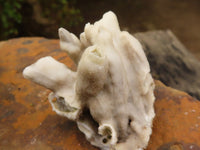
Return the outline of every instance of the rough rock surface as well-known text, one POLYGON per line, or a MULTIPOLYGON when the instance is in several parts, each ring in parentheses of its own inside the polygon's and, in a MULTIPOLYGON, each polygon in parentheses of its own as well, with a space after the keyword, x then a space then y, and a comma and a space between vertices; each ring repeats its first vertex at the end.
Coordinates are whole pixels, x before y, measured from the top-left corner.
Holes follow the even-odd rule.
MULTIPOLYGON (((76 67, 65 52, 59 52, 59 47, 58 40, 50 40, 42 38, 21 38, 17 39, 14 39, 0 43, 0 124, 0 149, 31 150, 66 150, 98 150, 89 144, 82 133, 77 129, 76 124, 63 117, 58 116, 52 110, 47 98, 49 91, 23 78, 21 73, 25 66, 29 65, 36 61, 39 58, 47 55, 51 55, 56 59, 66 64, 70 68, 74 69, 76 67)), ((185 93, 165 86, 160 82, 156 80, 155 98, 156 96, 155 108, 156 116, 154 120, 153 131, 147 150, 200 150, 200 102, 185 93)))
POLYGON ((162 83, 160 81, 156 81, 156 86, 155 93, 156 101, 154 106, 156 115, 153 125, 153 133, 150 140, 147 150, 190 150, 200 150, 200 108, 200 102, 194 98, 193 98, 184 92, 167 87, 162 83))
POLYGON ((146 54, 151 67, 152 73, 154 78, 160 80, 164 83, 169 86, 186 92, 200 100, 200 63, 181 43, 170 30, 166 30, 168 31, 153 31, 142 33, 133 34, 141 43, 146 54))

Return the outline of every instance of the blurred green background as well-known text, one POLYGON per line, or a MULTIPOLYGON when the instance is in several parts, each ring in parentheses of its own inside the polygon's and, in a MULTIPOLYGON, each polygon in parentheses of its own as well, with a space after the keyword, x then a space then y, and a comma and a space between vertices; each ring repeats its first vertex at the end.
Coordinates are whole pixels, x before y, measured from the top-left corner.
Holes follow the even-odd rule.
POLYGON ((127 30, 132 33, 141 32, 152 30, 162 30, 171 29, 182 42, 189 49, 196 54, 200 55, 200 0, 0 0, 0 40, 6 40, 12 38, 28 36, 41 36, 49 38, 58 38, 57 31, 58 27, 63 27, 76 34, 79 35, 83 30, 85 23, 90 22, 92 23, 102 17, 102 14, 109 10, 113 11, 117 14, 119 21, 122 30, 127 30))

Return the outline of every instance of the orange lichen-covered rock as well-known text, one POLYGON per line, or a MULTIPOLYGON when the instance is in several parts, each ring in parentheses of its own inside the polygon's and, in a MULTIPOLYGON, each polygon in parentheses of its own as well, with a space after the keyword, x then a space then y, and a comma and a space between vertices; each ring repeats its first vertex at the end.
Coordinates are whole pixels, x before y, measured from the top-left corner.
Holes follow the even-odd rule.
POLYGON ((153 127, 153 131, 149 143, 147 150, 157 150, 155 149, 162 150, 200 150, 200 102, 190 96, 184 92, 176 90, 166 86, 159 81, 155 81, 156 85, 155 93, 156 101, 154 105, 155 109, 156 116, 154 119, 153 127))
MULTIPOLYGON (((50 40, 43 38, 21 38, 9 40, 4 42, 0 42, 0 123, 0 149, 31 150, 96 150, 98 149, 89 144, 82 133, 77 128, 76 124, 63 117, 58 116, 52 110, 47 98, 49 91, 27 80, 22 77, 22 70, 27 66, 31 64, 41 57, 49 55, 66 64, 70 68, 75 69, 75 65, 65 52, 61 52, 59 48, 58 40, 50 40)), ((155 81, 156 85, 155 94, 156 99, 155 106, 156 117, 155 117, 153 125, 153 131, 147 150, 200 150, 200 102, 183 92, 167 87, 158 81, 155 81)))

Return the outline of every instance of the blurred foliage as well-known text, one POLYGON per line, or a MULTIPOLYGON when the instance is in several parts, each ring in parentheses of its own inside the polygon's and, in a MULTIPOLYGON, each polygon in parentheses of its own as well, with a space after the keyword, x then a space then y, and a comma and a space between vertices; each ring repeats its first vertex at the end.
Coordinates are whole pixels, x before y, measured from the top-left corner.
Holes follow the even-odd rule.
POLYGON ((3 39, 12 35, 14 36, 18 34, 18 32, 17 25, 21 23, 22 21, 22 16, 20 12, 21 6, 21 2, 24 0, 0 0, 1 5, 0 6, 0 22, 1 20, 0 27, 1 31, 0 38, 3 39))
POLYGON ((43 9, 43 15, 44 17, 54 21, 55 23, 56 21, 59 25, 60 26, 64 26, 68 28, 75 26, 76 26, 83 21, 83 19, 80 13, 80 10, 75 8, 74 6, 76 2, 75 0, 40 0, 41 5, 43 9))
MULTIPOLYGON (((76 0, 0 0, 1 5, 0 6, 0 40, 2 40, 15 37, 20 36, 20 32, 21 28, 27 27, 27 18, 34 18, 39 16, 34 16, 34 15, 39 12, 33 12, 36 10, 34 9, 35 1, 38 4, 41 9, 40 17, 44 18, 48 20, 46 24, 42 24, 44 29, 49 27, 47 26, 56 26, 57 28, 56 24, 57 24, 64 27, 69 28, 79 25, 83 20, 83 19, 79 10, 75 8, 76 0), (27 4, 30 5, 31 11, 32 11, 31 16, 26 16, 29 15, 31 14, 29 13, 24 12, 26 6, 27 8, 27 4)), ((37 22, 37 19, 32 22, 29 21, 30 26, 28 25, 31 31, 31 26, 35 26, 39 28, 41 27, 40 22, 37 22)), ((27 33, 23 33, 23 35, 28 36, 28 31, 27 33)), ((26 31, 28 30, 24 30, 22 31, 26 31)), ((37 36, 37 32, 36 35, 34 36, 37 36)), ((34 35, 29 35, 32 36, 34 35)))

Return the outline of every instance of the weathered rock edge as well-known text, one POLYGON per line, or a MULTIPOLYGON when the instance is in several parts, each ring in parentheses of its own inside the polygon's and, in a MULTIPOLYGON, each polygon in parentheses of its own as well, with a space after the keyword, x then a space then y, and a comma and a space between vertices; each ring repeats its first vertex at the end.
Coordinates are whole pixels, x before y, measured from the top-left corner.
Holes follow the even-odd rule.
POLYGON ((137 33, 133 35, 139 40, 142 45, 147 57, 150 64, 152 74, 154 78, 160 80, 164 83, 169 86, 186 92, 200 100, 200 63, 185 47, 176 37, 170 30, 165 30, 167 31, 152 31, 141 33, 137 33))

